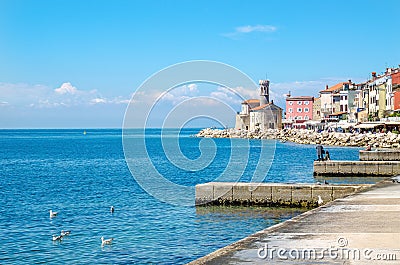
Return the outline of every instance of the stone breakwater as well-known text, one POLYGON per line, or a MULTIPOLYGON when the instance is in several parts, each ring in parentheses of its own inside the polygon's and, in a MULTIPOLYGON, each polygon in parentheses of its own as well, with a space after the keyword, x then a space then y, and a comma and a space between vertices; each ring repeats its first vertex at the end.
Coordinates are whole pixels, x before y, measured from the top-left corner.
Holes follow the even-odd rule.
POLYGON ((264 131, 251 131, 231 129, 215 129, 207 128, 200 131, 195 137, 214 138, 237 138, 260 139, 274 139, 282 141, 288 141, 303 144, 316 144, 336 146, 343 146, 364 147, 369 145, 373 148, 400 148, 400 134, 390 133, 392 132, 384 133, 367 133, 363 134, 357 133, 350 133, 328 132, 324 131, 319 133, 311 130, 299 129, 285 129, 279 130, 275 129, 271 129, 264 131))

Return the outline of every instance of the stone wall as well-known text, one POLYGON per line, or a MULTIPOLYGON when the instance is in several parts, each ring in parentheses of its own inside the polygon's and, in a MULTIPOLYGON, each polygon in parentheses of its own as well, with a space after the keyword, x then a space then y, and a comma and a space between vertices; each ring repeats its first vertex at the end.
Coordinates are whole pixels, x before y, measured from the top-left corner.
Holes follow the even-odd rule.
POLYGON ((250 205, 273 206, 312 207, 318 206, 318 196, 320 196, 325 203, 340 198, 358 191, 371 185, 347 185, 305 184, 291 184, 269 183, 238 183, 216 182, 201 184, 196 185, 196 205, 250 205))
POLYGON ((257 130, 251 131, 231 129, 223 129, 225 130, 207 128, 202 130, 196 135, 197 137, 218 138, 241 138, 264 139, 274 139, 293 142, 301 144, 315 144, 341 146, 364 147, 370 144, 372 148, 400 148, 400 135, 389 132, 387 133, 367 133, 363 134, 353 133, 325 132, 326 131, 319 133, 311 130, 299 129, 271 129, 264 131, 257 130))
POLYGON ((314 175, 319 176, 319 175, 328 176, 330 175, 335 176, 339 176, 343 175, 348 176, 392 176, 400 174, 400 161, 334 161, 314 161, 314 175))
POLYGON ((359 153, 359 157, 360 161, 400 161, 400 150, 386 150, 370 151, 360 150, 359 153))

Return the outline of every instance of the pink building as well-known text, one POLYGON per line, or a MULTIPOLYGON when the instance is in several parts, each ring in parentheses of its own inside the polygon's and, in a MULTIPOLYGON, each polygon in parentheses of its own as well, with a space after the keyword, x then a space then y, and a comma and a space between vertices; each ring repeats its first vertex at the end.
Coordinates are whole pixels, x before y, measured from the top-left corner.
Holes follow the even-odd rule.
POLYGON ((292 127, 301 128, 305 128, 304 122, 313 119, 313 109, 314 97, 308 96, 300 96, 298 97, 287 97, 286 100, 285 124, 286 128, 292 127))

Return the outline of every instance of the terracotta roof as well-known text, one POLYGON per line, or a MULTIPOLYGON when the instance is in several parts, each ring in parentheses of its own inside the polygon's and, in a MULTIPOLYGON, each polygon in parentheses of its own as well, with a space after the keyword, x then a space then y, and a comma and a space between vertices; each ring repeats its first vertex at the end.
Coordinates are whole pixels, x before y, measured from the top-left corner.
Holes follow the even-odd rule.
POLYGON ((251 109, 252 111, 257 110, 261 110, 270 105, 272 105, 272 103, 267 103, 269 104, 265 104, 251 109))
POLYGON ((339 90, 344 86, 342 85, 349 83, 347 82, 343 82, 339 83, 333 86, 329 87, 327 87, 329 88, 321 91, 319 92, 329 92, 331 93, 335 91, 335 90, 339 90))
POLYGON ((258 99, 250 99, 243 101, 242 104, 249 104, 254 103, 258 103, 261 101, 258 99))

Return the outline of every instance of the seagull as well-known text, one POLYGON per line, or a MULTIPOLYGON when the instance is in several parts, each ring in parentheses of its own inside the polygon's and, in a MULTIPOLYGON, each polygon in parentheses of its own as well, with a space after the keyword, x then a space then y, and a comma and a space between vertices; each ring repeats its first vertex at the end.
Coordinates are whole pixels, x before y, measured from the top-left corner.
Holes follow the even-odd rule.
POLYGON ((102 245, 102 246, 107 245, 108 245, 112 244, 112 240, 113 242, 114 238, 112 238, 105 240, 103 236, 101 237, 102 245))
POLYGON ((318 205, 320 205, 324 202, 323 201, 320 195, 318 195, 318 202, 317 200, 318 205))
POLYGON ((69 236, 71 233, 71 231, 66 231, 62 230, 61 232, 61 236, 64 237, 65 236, 69 236))
POLYGON ((110 212, 113 213, 114 213, 114 209, 115 210, 113 205, 112 207, 111 205, 110 212))
POLYGON ((48 211, 50 212, 50 218, 56 217, 58 214, 58 212, 53 212, 52 210, 48 211))
POLYGON ((55 241, 61 241, 63 237, 63 235, 52 235, 52 240, 55 241))

